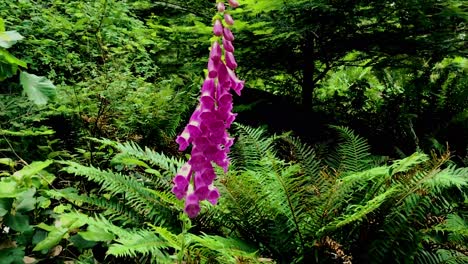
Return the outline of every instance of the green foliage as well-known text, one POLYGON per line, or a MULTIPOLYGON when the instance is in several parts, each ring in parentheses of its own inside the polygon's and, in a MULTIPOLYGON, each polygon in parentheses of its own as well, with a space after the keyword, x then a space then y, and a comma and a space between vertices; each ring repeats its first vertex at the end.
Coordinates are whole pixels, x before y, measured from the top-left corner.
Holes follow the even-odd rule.
POLYGON ((8 165, 8 169, 0 171, 0 224, 2 228, 1 234, 2 238, 2 246, 0 249, 0 259, 6 263, 24 263, 23 258, 29 254, 32 254, 31 247, 37 248, 45 253, 55 245, 41 245, 41 243, 34 239, 42 233, 36 224, 49 217, 46 210, 52 203, 50 198, 46 193, 50 185, 57 177, 44 170, 52 165, 51 160, 33 162, 24 166, 20 169, 16 171, 17 165, 12 159, 3 161, 2 164, 8 165))
POLYGON ((107 255, 125 259, 143 259, 149 263, 171 263, 175 259, 189 263, 235 263, 239 259, 257 264, 255 250, 245 244, 240 239, 189 232, 192 224, 186 215, 182 214, 183 202, 176 199, 171 192, 171 179, 181 165, 182 161, 148 149, 143 149, 133 142, 120 143, 106 139, 92 139, 116 151, 111 161, 112 169, 104 170, 70 161, 59 162, 64 165, 63 171, 96 183, 100 190, 94 190, 89 193, 78 193, 79 189, 71 188, 56 190, 50 190, 46 193, 56 199, 67 201, 81 209, 90 207, 90 212, 99 211, 94 215, 88 215, 70 210, 57 216, 56 223, 72 223, 71 227, 62 225, 58 227, 44 225, 40 227, 48 231, 48 235, 35 250, 61 243, 64 239, 71 242, 69 236, 79 228, 78 235, 86 241, 93 241, 103 243, 108 247, 107 255))
MULTIPOLYGON (((467 170, 448 164, 448 154, 438 157, 416 152, 409 157, 380 166, 373 162, 365 139, 355 135, 353 131, 345 127, 335 127, 343 139, 336 148, 341 163, 348 166, 329 167, 328 158, 309 160, 301 158, 300 148, 311 154, 310 147, 291 139, 279 141, 284 153, 288 153, 290 162, 283 161, 269 149, 277 137, 257 138, 264 130, 245 127, 240 133, 247 142, 257 137, 256 142, 261 142, 264 150, 257 160, 252 160, 249 168, 234 168, 219 180, 223 185, 220 206, 206 213, 204 222, 256 244, 266 254, 281 262, 330 263, 331 254, 336 254, 343 262, 351 258, 357 262, 368 260, 375 264, 384 259, 392 259, 397 263, 425 261, 425 255, 447 260, 447 254, 455 256, 454 261, 461 261, 464 257, 464 241, 455 239, 465 237, 458 231, 464 229, 465 222, 455 221, 452 211, 466 215, 463 202, 468 188, 467 170), (447 220, 456 226, 445 229, 445 225, 430 224, 433 218, 447 220), (293 142, 289 148, 283 142, 293 142), (448 232, 441 236, 442 229, 448 232), (314 254, 321 256, 317 260, 314 254)), ((232 156, 233 160, 251 157, 252 144, 239 143, 232 156)), ((331 157, 338 155, 331 151, 331 157)))
POLYGON ((330 126, 338 132, 340 141, 336 149, 336 154, 332 154, 329 163, 330 167, 336 171, 341 172, 358 172, 363 171, 369 168, 372 161, 370 153, 370 147, 367 140, 357 135, 350 129, 346 127, 341 126, 330 126))

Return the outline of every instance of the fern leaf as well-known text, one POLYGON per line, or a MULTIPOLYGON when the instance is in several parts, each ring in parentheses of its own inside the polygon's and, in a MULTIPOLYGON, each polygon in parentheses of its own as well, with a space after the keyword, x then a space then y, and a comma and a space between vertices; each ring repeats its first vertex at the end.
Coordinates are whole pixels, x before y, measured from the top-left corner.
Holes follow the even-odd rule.
POLYGON ((357 135, 350 129, 346 127, 340 126, 329 126, 338 132, 340 138, 340 142, 336 150, 336 154, 331 157, 331 164, 337 171, 348 172, 355 172, 362 171, 369 168, 372 162, 372 158, 370 152, 369 154, 370 147, 367 140, 357 135))

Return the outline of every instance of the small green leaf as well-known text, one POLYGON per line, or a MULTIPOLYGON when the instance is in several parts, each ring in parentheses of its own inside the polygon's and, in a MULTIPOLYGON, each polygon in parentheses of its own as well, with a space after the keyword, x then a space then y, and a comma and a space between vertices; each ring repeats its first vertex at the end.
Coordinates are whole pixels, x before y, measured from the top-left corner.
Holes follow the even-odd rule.
POLYGON ((45 161, 37 161, 33 162, 29 165, 14 173, 13 176, 17 181, 22 182, 25 178, 29 178, 33 176, 34 176, 53 163, 53 161, 51 160, 47 160, 45 161))
POLYGON ((39 228, 40 228, 49 232, 50 232, 56 229, 56 227, 55 226, 51 226, 44 223, 40 223, 35 226, 39 228))
POLYGON ((49 207, 51 204, 51 200, 45 197, 42 196, 37 198, 38 207, 44 209, 49 208, 49 207))
POLYGON ((56 88, 50 80, 42 76, 38 76, 24 72, 21 72, 20 77, 20 82, 23 87, 23 91, 28 97, 31 100, 38 105, 45 105, 51 99, 55 98, 56 94, 56 88))
POLYGON ((87 218, 84 218, 78 217, 74 214, 64 214, 60 216, 60 222, 62 227, 65 227, 69 229, 76 229, 81 227, 87 224, 87 218))
POLYGON ((6 30, 5 28, 4 21, 1 17, 0 20, 0 32, 2 32, 6 30))
POLYGON ((21 40, 25 38, 24 37, 16 31, 2 31, 4 32, 0 32, 0 47, 8 49, 9 48, 15 44, 16 42, 21 40))
POLYGON ((66 211, 72 210, 71 209, 71 205, 69 204, 65 205, 61 204, 59 205, 55 207, 54 207, 53 211, 56 213, 61 214, 65 212, 66 211))

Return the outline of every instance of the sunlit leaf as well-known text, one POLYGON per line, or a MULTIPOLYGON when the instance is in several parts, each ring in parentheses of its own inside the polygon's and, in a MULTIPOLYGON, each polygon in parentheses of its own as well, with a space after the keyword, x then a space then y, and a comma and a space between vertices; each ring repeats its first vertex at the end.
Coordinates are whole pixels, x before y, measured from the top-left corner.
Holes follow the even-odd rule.
POLYGON ((21 72, 20 77, 20 82, 23 87, 23 91, 28 97, 31 100, 38 105, 45 105, 49 100, 53 99, 56 95, 56 88, 50 80, 45 77, 27 73, 25 72, 21 72))
POLYGON ((22 35, 15 31, 3 31, 5 32, 0 32, 0 47, 5 48, 9 48, 15 44, 16 42, 21 40, 25 38, 22 35))

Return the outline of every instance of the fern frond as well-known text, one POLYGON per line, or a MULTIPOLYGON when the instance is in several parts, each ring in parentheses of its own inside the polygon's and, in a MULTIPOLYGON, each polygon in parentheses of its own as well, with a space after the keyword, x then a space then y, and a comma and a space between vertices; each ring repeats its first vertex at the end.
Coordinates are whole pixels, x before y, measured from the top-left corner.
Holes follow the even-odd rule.
POLYGON ((340 141, 336 150, 336 154, 332 155, 330 159, 330 164, 336 171, 347 172, 355 172, 362 171, 369 168, 372 163, 372 160, 370 152, 370 146, 367 141, 367 140, 357 135, 350 129, 346 127, 342 126, 329 126, 337 131, 340 138, 340 141))
POLYGON ((275 153, 273 142, 274 143, 275 136, 266 136, 266 130, 262 128, 253 128, 242 124, 234 123, 234 130, 238 138, 236 143, 232 148, 230 153, 230 157, 232 162, 233 167, 239 170, 245 170, 250 168, 254 168, 256 165, 255 163, 268 153, 275 153))
POLYGON ((140 254, 144 256, 149 255, 156 256, 158 260, 157 264, 158 263, 172 263, 165 250, 169 248, 166 241, 157 236, 153 231, 147 230, 133 230, 126 233, 127 234, 122 234, 116 239, 114 243, 110 244, 108 249, 107 254, 112 255, 119 257, 125 256, 136 257, 140 255, 140 254))
POLYGON ((79 176, 83 176, 92 181, 96 182, 101 186, 101 190, 107 191, 111 196, 120 195, 125 199, 125 204, 131 207, 141 215, 152 221, 161 223, 173 218, 172 216, 175 210, 180 210, 180 208, 174 208, 174 204, 167 204, 161 200, 159 196, 153 194, 158 191, 153 191, 145 187, 143 183, 134 178, 107 170, 105 171, 90 166, 86 166, 73 162, 62 162, 68 166, 62 170, 79 176))
POLYGON ((66 189, 62 190, 47 190, 46 193, 50 196, 56 199, 60 199, 63 198, 72 203, 79 206, 86 204, 91 205, 103 210, 101 214, 109 218, 109 220, 117 220, 122 221, 125 223, 139 222, 141 218, 133 209, 127 206, 120 201, 115 198, 107 199, 103 197, 92 197, 85 195, 80 195, 76 192, 71 192, 66 189))
POLYGON ((314 149, 310 146, 302 142, 298 137, 287 136, 282 138, 284 142, 287 142, 289 147, 289 159, 294 162, 298 164, 302 168, 304 176, 310 178, 312 184, 318 194, 319 194, 329 188, 330 183, 324 178, 320 172, 321 168, 321 164, 317 159, 314 149))
POLYGON ((73 212, 62 215, 61 217, 65 217, 70 221, 81 222, 87 224, 87 230, 78 232, 78 234, 84 234, 90 230, 99 230, 100 233, 112 234, 113 238, 110 242, 108 250, 105 254, 120 257, 130 257, 145 256, 149 255, 154 256, 158 259, 158 263, 171 263, 167 254, 167 250, 169 246, 166 241, 157 236, 153 231, 142 229, 127 229, 117 226, 103 216, 101 215, 90 216, 77 212, 73 212))
POLYGON ((212 235, 204 234, 200 236, 190 235, 190 240, 193 241, 190 247, 192 251, 197 252, 197 256, 202 256, 205 260, 214 259, 219 263, 231 263, 235 264, 240 262, 243 263, 260 263, 256 255, 256 251, 240 240, 235 238, 228 238, 212 235))
POLYGON ((463 188, 468 186, 468 168, 455 168, 454 166, 450 166, 431 177, 425 180, 422 184, 431 189, 436 194, 442 193, 445 189, 452 188, 458 188, 461 192, 462 188, 463 188))
POLYGON ((390 167, 390 172, 393 176, 394 175, 401 172, 405 172, 416 166, 425 162, 429 160, 429 159, 428 155, 423 153, 417 152, 416 152, 411 155, 405 158, 398 160, 394 161, 392 165, 390 167))
POLYGON ((449 214, 443 223, 436 225, 433 229, 436 231, 448 234, 449 241, 454 242, 465 244, 468 240, 468 221, 456 214, 449 214))
POLYGON ((174 157, 169 157, 164 154, 156 152, 146 147, 143 150, 137 143, 129 141, 122 143, 114 141, 107 139, 91 139, 104 145, 109 145, 117 149, 123 154, 127 154, 138 159, 143 161, 147 161, 156 166, 160 168, 163 172, 171 177, 176 174, 178 169, 183 165, 184 161, 181 160, 174 157))
POLYGON ((367 215, 376 210, 387 200, 396 192, 396 188, 392 188, 381 194, 366 202, 364 205, 354 204, 347 207, 345 214, 340 216, 335 220, 317 232, 321 237, 323 232, 337 229, 354 222, 358 221, 362 221, 367 215))

